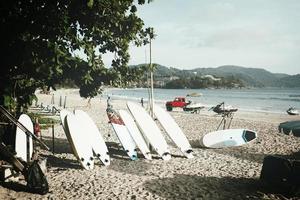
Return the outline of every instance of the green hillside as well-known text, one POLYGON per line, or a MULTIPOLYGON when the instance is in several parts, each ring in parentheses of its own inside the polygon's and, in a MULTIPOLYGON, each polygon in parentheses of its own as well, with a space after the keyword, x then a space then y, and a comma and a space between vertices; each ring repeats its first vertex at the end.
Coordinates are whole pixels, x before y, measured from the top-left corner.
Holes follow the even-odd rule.
MULTIPOLYGON (((154 77, 158 79, 164 77, 177 77, 181 79, 187 79, 195 77, 199 77, 207 75, 213 75, 211 76, 227 79, 234 79, 238 80, 243 83, 244 87, 300 87, 300 74, 296 75, 290 75, 282 73, 272 73, 264 69, 258 68, 249 68, 240 66, 228 65, 220 66, 216 68, 197 68, 189 70, 183 70, 171 67, 168 67, 156 64, 156 69, 154 73, 154 77)), ((139 67, 145 64, 132 66, 130 67, 139 67)))

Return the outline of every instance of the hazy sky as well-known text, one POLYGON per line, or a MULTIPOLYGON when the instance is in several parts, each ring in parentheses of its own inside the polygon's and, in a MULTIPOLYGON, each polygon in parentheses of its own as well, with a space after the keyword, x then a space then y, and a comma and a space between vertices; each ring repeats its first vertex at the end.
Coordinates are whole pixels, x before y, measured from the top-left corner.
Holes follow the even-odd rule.
MULTIPOLYGON (((144 21, 146 26, 154 27, 157 37, 153 42, 152 51, 152 61, 169 67, 174 67, 182 69, 190 69, 198 67, 215 67, 223 65, 236 65, 250 67, 263 68, 272 72, 281 72, 291 74, 296 74, 300 72, 300 0, 154 0, 152 3, 144 5, 138 8, 138 14, 144 21)), ((136 64, 145 63, 145 53, 149 57, 149 47, 143 47, 139 48, 131 47, 130 53, 131 57, 130 64, 136 64)), ((105 63, 108 64, 108 58, 111 56, 106 56, 105 63)))

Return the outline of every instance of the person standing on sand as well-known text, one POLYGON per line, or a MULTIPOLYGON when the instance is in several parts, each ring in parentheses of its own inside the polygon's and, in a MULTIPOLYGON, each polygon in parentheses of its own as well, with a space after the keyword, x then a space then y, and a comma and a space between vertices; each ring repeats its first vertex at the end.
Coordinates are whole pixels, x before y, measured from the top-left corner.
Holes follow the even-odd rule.
POLYGON ((111 108, 112 106, 110 102, 111 101, 110 96, 108 96, 107 101, 107 108, 111 108))
POLYGON ((141 104, 143 108, 144 106, 144 102, 142 97, 141 99, 141 104))

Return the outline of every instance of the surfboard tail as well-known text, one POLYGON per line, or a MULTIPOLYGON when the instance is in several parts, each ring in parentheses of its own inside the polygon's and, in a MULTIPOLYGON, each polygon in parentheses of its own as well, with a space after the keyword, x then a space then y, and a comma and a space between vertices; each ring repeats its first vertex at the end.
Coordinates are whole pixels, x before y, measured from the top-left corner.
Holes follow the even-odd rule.
POLYGON ((166 161, 170 160, 171 158, 171 154, 168 152, 164 152, 162 155, 162 159, 166 161))
POLYGON ((149 160, 152 160, 152 156, 150 152, 148 152, 144 154, 145 158, 149 160))
POLYGON ((188 149, 188 150, 183 151, 186 157, 189 158, 194 158, 193 151, 192 149, 188 149))

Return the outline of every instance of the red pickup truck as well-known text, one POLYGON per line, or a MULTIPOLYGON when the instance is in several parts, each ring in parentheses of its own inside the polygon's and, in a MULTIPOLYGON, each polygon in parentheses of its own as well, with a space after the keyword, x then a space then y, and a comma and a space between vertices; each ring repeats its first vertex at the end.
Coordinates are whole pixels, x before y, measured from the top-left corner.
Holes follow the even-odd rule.
POLYGON ((166 102, 166 107, 167 111, 172 111, 174 107, 178 107, 183 108, 185 107, 191 103, 191 101, 187 101, 187 103, 185 97, 177 97, 172 101, 170 101, 166 102))

